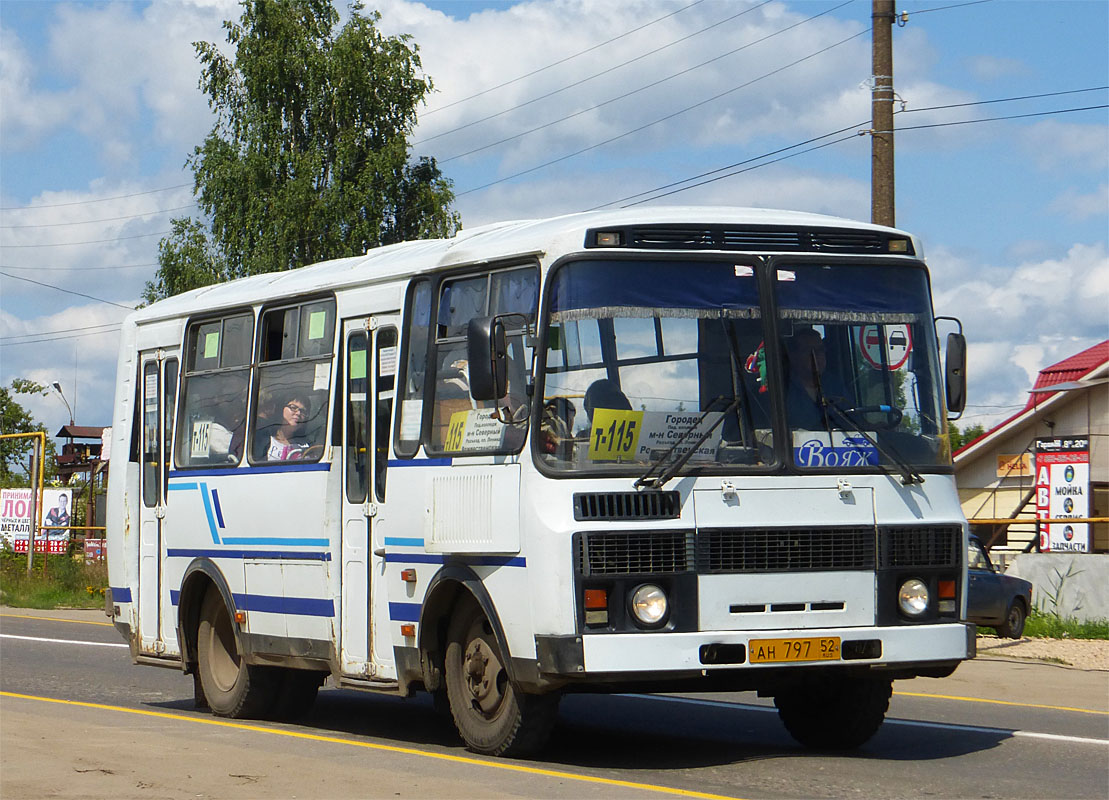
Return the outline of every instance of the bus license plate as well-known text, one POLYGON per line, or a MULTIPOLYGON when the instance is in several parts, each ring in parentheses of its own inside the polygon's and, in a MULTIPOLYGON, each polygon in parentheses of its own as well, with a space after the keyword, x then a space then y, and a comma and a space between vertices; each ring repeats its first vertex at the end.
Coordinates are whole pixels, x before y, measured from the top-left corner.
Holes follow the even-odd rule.
POLYGON ((810 638, 775 639, 754 639, 749 641, 749 663, 769 663, 840 660, 840 637, 812 637, 810 638))

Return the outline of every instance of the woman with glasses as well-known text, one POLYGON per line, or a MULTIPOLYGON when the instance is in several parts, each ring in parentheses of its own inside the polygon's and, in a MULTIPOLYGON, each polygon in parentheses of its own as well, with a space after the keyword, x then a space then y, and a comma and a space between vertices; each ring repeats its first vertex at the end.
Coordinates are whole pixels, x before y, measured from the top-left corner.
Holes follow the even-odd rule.
POLYGON ((274 461, 294 460, 304 458, 311 445, 307 438, 305 429, 311 413, 311 400, 308 392, 294 389, 275 395, 255 438, 255 460, 274 461))

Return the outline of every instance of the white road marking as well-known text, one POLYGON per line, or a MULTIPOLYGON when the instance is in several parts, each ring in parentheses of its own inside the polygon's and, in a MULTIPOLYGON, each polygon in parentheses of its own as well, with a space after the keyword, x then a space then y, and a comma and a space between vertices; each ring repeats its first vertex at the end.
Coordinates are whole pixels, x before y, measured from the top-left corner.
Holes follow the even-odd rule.
POLYGON ((72 640, 38 637, 24 636, 8 634, 0 634, 0 638, 53 643, 73 644, 78 645, 107 647, 128 648, 129 646, 124 643, 110 643, 72 640))
MULTIPOLYGON (((980 733, 1001 734, 1017 737, 1074 743, 1109 746, 1109 739, 1082 737, 1009 729, 897 719, 886 719, 884 724, 980 733)), ((776 713, 777 709, 772 706, 765 706, 659 695, 635 694, 628 694, 629 697, 729 709, 741 709, 776 713)))

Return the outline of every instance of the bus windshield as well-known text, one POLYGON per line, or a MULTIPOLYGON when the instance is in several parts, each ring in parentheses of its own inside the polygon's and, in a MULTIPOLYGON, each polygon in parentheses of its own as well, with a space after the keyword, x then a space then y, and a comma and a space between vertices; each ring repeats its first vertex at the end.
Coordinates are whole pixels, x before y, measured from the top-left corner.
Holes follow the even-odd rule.
POLYGON ((774 265, 777 319, 764 320, 756 265, 692 260, 585 260, 565 264, 552 276, 546 309, 548 329, 537 452, 549 469, 617 471, 627 475, 723 468, 769 470, 787 462, 797 469, 834 468, 904 470, 906 463, 926 467, 948 459, 927 279, 922 268, 895 265, 805 264, 774 265))

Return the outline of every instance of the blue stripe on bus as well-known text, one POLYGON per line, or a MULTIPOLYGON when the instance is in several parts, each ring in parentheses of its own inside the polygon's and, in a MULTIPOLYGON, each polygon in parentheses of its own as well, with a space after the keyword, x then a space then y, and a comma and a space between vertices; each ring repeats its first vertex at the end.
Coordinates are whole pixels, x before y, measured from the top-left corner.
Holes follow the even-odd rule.
POLYGON ((183 483, 173 484, 168 486, 168 491, 183 491, 196 490, 199 485, 195 482, 191 482, 189 483, 183 483))
POLYGON ((521 556, 475 556, 455 554, 446 555, 394 552, 396 553, 386 553, 385 558, 386 563, 437 564, 444 564, 450 561, 463 563, 476 566, 493 566, 526 567, 526 558, 521 556))
POLYGON ((168 480, 187 480, 194 477, 235 476, 291 472, 329 471, 331 467, 330 462, 301 463, 295 461, 262 466, 236 467, 176 470, 170 472, 168 480))
POLYGON ((214 508, 219 527, 220 529, 226 528, 218 495, 217 491, 214 487, 211 491, 211 494, 214 508))
POLYGON ((443 458, 407 459, 396 459, 388 460, 387 467, 420 467, 443 466, 452 466, 453 459, 449 457, 443 458))
POLYGON ((132 602, 132 598, 131 589, 128 587, 110 587, 111 598, 113 602, 124 602, 128 603, 132 602))
POLYGON ((441 555, 406 553, 386 553, 385 560, 388 563, 421 563, 440 564, 445 563, 446 556, 441 555))
POLYGON ((423 547, 425 542, 423 538, 414 538, 392 537, 385 536, 384 539, 384 545, 390 546, 423 547))
POLYGON ((335 617, 334 603, 332 599, 287 597, 263 595, 243 594, 233 594, 233 598, 237 608, 241 610, 306 616, 335 617))
POLYGON ((331 561, 331 552, 307 552, 276 550, 242 550, 169 548, 166 552, 167 557, 176 558, 195 558, 258 559, 280 559, 322 561, 331 561))
POLYGON ((421 607, 420 603, 405 603, 391 602, 388 604, 389 610, 389 616, 391 620, 405 622, 419 622, 421 607))
MULTIPOLYGON (((334 604, 331 599, 287 597, 245 594, 232 594, 237 610, 287 614, 301 616, 335 617, 334 604)), ((170 590, 171 605, 179 605, 180 590, 170 590)))
POLYGON ((230 545, 279 545, 313 547, 329 547, 330 541, 326 538, 298 538, 276 537, 225 537, 222 543, 230 545))
POLYGON ((213 541, 216 544, 220 544, 220 540, 217 528, 215 522, 211 505, 211 501, 209 497, 207 484, 203 482, 199 482, 199 487, 202 499, 204 509, 213 541))

